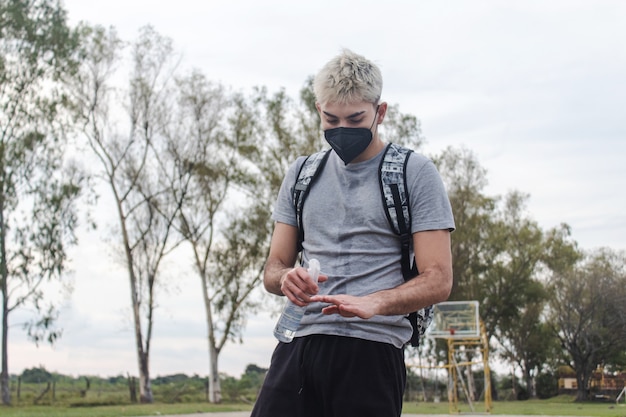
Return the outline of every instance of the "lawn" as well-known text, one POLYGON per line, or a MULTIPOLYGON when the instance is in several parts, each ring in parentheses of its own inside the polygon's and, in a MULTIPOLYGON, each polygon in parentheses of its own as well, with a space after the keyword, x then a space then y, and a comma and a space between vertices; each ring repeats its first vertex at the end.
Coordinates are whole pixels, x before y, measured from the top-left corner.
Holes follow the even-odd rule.
MULTIPOLYGON (((124 417, 189 414, 251 410, 251 406, 246 404, 231 404, 215 405, 204 403, 184 403, 178 404, 120 405, 71 407, 51 405, 45 406, 36 406, 28 405, 9 407, 0 405, 0 417, 124 417)), ((573 402, 570 397, 557 397, 549 400, 510 401, 506 402, 497 401, 493 403, 491 414, 496 415, 528 415, 559 416, 626 417, 626 407, 625 403, 597 402, 579 403, 573 402)), ((424 403, 406 402, 404 408, 404 413, 413 414, 449 414, 449 408, 448 403, 424 403)), ((484 403, 475 403, 474 408, 476 414, 484 413, 484 403)), ((471 411, 468 405, 462 403, 459 407, 462 414, 466 414, 471 411)))
MULTIPOLYGON (((560 396, 546 400, 508 401, 494 401, 492 405, 491 414, 496 415, 515 415, 570 416, 575 417, 579 416, 600 417, 626 417, 626 406, 623 402, 617 405, 613 402, 590 402, 580 403, 574 402, 572 397, 566 396, 560 396)), ((450 409, 448 403, 409 403, 405 402, 403 412, 411 414, 450 414, 450 409)), ((468 404, 459 404, 459 411, 464 414, 485 414, 485 407, 483 402, 475 402, 473 413, 468 404)))
POLYGON ((205 413, 218 412, 241 411, 251 410, 251 405, 215 405, 204 403, 184 403, 180 404, 159 404, 115 405, 84 407, 72 407, 51 405, 45 406, 0 406, 0 417, 120 417, 149 416, 205 413))

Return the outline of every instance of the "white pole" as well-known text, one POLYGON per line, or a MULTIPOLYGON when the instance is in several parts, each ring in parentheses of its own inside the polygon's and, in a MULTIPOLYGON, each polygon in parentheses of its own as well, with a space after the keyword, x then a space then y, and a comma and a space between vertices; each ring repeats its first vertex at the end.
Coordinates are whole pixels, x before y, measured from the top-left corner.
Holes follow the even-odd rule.
POLYGON ((616 404, 617 404, 622 396, 624 396, 625 398, 625 402, 626 404, 626 386, 625 386, 617 397, 616 400, 616 404))

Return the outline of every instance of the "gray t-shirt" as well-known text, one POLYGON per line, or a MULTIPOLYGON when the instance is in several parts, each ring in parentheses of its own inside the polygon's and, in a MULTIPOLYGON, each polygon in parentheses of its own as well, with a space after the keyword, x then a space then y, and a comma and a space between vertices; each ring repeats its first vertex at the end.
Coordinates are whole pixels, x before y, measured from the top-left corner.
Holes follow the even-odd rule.
MULTIPOLYGON (((307 267, 309 259, 316 258, 320 261, 321 271, 328 276, 328 281, 319 284, 321 294, 345 294, 361 296, 385 289, 397 287, 404 282, 401 269, 401 258, 399 238, 391 229, 383 206, 378 176, 379 167, 384 151, 368 161, 346 164, 331 150, 328 160, 312 186, 303 207, 303 226, 305 238, 303 244, 303 264, 307 267)), ((407 183, 412 215, 412 232, 431 230, 453 230, 455 226, 449 201, 443 182, 432 161, 417 153, 411 153, 406 169, 407 183)), ((339 315, 325 315, 321 313, 322 303, 311 303, 296 335, 324 334, 346 336, 387 343, 400 348, 410 339, 412 328, 405 316, 375 316, 367 320, 356 318, 345 318, 339 315)), ((289 169, 282 184, 273 214, 273 220, 298 227, 292 197, 297 174, 305 158, 301 156, 289 169)))

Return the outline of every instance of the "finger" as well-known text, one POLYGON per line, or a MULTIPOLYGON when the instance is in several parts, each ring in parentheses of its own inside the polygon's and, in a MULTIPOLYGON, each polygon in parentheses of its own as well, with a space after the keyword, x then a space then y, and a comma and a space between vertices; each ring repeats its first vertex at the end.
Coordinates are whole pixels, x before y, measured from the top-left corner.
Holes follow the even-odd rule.
MULTIPOLYGON (((307 302, 312 302, 311 297, 315 295, 319 292, 319 287, 317 283, 311 276, 307 271, 302 275, 300 275, 301 281, 302 286, 299 286, 302 292, 301 295, 301 299, 307 302)), ((318 283, 320 278, 322 278, 322 281, 325 281, 325 275, 323 278, 320 274, 318 277, 318 283)))
POLYGON ((292 291, 292 294, 295 299, 295 301, 292 299, 296 304, 300 306, 304 306, 311 302, 311 298, 310 297, 307 293, 299 288, 296 285, 292 291))
POLYGON ((283 293, 290 301, 299 306, 305 306, 308 302, 308 296, 298 287, 297 282, 293 282, 293 277, 289 277, 282 283, 281 289, 283 293))
POLYGON ((347 309, 342 305, 331 305, 322 309, 322 313, 326 315, 338 314, 342 316, 342 317, 349 318, 357 317, 358 315, 352 312, 347 309))
POLYGON ((326 282, 328 280, 328 276, 326 275, 320 274, 318 277, 318 282, 326 282))
POLYGON ((330 306, 328 306, 322 309, 322 313, 326 315, 339 314, 339 310, 338 306, 332 305, 330 306))
POLYGON ((338 305, 340 303, 335 297, 326 295, 316 295, 311 297, 311 301, 315 302, 319 302, 332 304, 336 304, 338 305))
POLYGON ((353 307, 352 309, 350 305, 345 305, 341 304, 343 305, 338 305, 336 306, 340 315, 347 318, 357 317, 359 316, 358 311, 358 309, 354 308, 353 307))
POLYGON ((288 299, 293 303, 301 307, 307 305, 308 303, 299 298, 294 292, 290 291, 283 291, 283 292, 288 299))
POLYGON ((310 296, 313 294, 317 294, 319 288, 313 280, 307 270, 301 267, 297 267, 290 271, 283 283, 283 293, 288 296, 293 303, 300 306, 305 306, 312 301, 310 296))

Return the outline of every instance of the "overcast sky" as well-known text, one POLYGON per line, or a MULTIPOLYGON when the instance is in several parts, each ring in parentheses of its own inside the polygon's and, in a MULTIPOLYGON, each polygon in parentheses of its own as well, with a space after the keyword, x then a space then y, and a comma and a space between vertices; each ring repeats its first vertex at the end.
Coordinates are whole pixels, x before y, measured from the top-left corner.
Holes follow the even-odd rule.
MULTIPOLYGON (((530 194, 528 213, 546 229, 564 222, 572 227, 573 237, 585 250, 604 246, 626 250, 626 73, 626 2, 617 0, 432 1, 418 0, 357 1, 325 0, 299 2, 291 0, 168 1, 154 0, 65 0, 72 25, 81 20, 116 28, 123 39, 135 40, 139 28, 149 23, 161 34, 171 38, 183 57, 183 66, 201 69, 209 78, 241 91, 264 85, 272 92, 284 87, 294 99, 305 80, 345 46, 379 64, 384 76, 383 99, 420 118, 427 143, 424 152, 435 153, 449 146, 470 148, 488 171, 489 195, 502 195, 514 189, 530 194)), ((72 375, 96 374, 106 376, 138 372, 129 312, 130 298, 126 273, 111 262, 110 251, 103 242, 106 226, 97 233, 85 234, 73 256, 75 260, 74 294, 61 313, 63 336, 54 348, 29 344, 15 321, 10 334, 10 372, 19 374, 25 368, 42 365, 49 370, 72 375)), ((198 278, 191 275, 160 298, 150 365, 153 376, 180 373, 207 375, 208 371, 206 328, 198 278)), ((227 345, 220 358, 220 370, 238 377, 249 363, 267 367, 275 344, 271 332, 275 319, 263 314, 250 318, 243 345, 227 345)))

